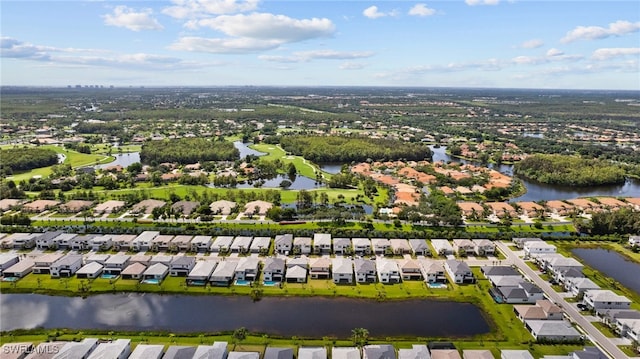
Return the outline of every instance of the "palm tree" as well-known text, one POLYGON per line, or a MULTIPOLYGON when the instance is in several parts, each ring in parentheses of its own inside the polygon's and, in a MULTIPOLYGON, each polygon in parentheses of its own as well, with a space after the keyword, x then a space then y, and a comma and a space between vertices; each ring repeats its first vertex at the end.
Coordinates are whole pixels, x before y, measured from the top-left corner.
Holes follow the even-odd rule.
POLYGON ((352 331, 352 340, 355 346, 361 347, 367 344, 369 335, 369 331, 367 329, 363 328, 354 328, 352 331))

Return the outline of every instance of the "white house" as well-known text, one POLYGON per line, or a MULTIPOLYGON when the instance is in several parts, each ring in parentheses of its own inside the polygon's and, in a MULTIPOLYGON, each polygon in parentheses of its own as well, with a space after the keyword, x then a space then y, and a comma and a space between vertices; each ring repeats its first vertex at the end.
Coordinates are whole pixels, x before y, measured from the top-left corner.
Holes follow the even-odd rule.
POLYGON ((291 234, 284 234, 280 235, 276 235, 275 238, 274 243, 276 252, 280 254, 284 254, 287 255, 291 252, 293 243, 293 235, 291 234))
POLYGON ((371 254, 372 251, 371 246, 371 242, 369 238, 352 238, 352 240, 353 250, 355 254, 363 256, 363 255, 367 255, 371 254))
POLYGON ((333 283, 340 284, 346 283, 350 285, 353 281, 353 265, 351 259, 341 258, 334 258, 331 262, 333 283))
POLYGON ((146 251, 150 250, 152 241, 154 238, 160 235, 160 231, 144 231, 133 240, 131 244, 131 249, 134 251, 146 251))
POLYGON ((432 246, 433 246, 436 253, 441 256, 445 256, 454 254, 454 249, 450 242, 448 240, 444 239, 432 239, 431 242, 432 246))
POLYGON ((376 261, 376 265, 378 276, 378 280, 382 283, 388 284, 401 282, 401 276, 399 267, 396 261, 388 259, 382 258, 378 258, 376 261))
POLYGON ((331 241, 331 234, 327 233, 315 233, 313 237, 313 250, 315 254, 330 254, 332 250, 331 241))
POLYGON ((629 309, 631 304, 631 300, 623 296, 617 294, 609 290, 585 290, 583 298, 583 302, 588 308, 597 310, 606 309, 629 309))
POLYGON ((211 236, 203 235, 198 235, 193 238, 190 243, 191 245, 191 251, 194 252, 204 252, 208 251, 210 247, 212 242, 212 238, 211 236))
POLYGON ((524 244, 524 253, 526 258, 530 258, 534 255, 556 253, 557 249, 555 245, 550 244, 543 241, 529 241, 524 244))
POLYGON ((82 266, 83 259, 82 255, 68 254, 53 263, 50 268, 51 278, 69 277, 73 276, 82 266))
POLYGON ((113 245, 113 235, 104 235, 100 236, 94 237, 93 238, 89 240, 89 245, 92 251, 105 251, 110 249, 113 245))
POLYGON ((293 245, 292 250, 294 253, 301 254, 310 254, 312 250, 312 238, 308 237, 295 237, 293 241, 293 245))
POLYGON ((455 283, 474 283, 475 279, 471 270, 467 263, 463 261, 455 260, 447 260, 444 265, 445 269, 451 280, 455 283))

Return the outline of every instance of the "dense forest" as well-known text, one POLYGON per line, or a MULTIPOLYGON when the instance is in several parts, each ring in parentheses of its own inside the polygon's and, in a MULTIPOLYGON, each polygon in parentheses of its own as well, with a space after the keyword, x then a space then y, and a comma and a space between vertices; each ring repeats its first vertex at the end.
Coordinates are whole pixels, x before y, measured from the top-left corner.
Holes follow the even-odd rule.
POLYGON ((313 136, 283 136, 279 141, 284 150, 295 155, 303 156, 307 159, 318 163, 335 162, 347 163, 354 161, 364 161, 368 159, 384 161, 399 160, 426 160, 431 161, 432 155, 431 151, 426 144, 418 143, 411 143, 395 140, 358 137, 335 137, 313 136))
POLYGON ((56 164, 58 161, 58 157, 56 152, 50 149, 34 148, 13 148, 11 149, 4 149, 0 150, 0 156, 1 162, 0 167, 3 173, 18 171, 27 171, 36 168, 46 167, 56 164), (10 172, 6 170, 10 168, 10 172))
POLYGON ((606 161, 595 159, 586 159, 574 156, 537 154, 526 158, 514 166, 514 174, 542 183, 571 186, 587 186, 624 183, 625 179, 625 170, 619 166, 606 161))
POLYGON ((167 162, 171 163, 188 164, 206 161, 233 161, 239 159, 239 151, 234 147, 233 143, 225 141, 216 141, 200 138, 182 138, 178 139, 157 141, 148 141, 142 147, 140 154, 141 162, 148 164, 155 163, 157 164, 167 162))
POLYGON ((592 216, 591 228, 587 229, 593 234, 635 234, 640 233, 640 212, 629 209, 622 209, 618 211, 594 213, 592 216))

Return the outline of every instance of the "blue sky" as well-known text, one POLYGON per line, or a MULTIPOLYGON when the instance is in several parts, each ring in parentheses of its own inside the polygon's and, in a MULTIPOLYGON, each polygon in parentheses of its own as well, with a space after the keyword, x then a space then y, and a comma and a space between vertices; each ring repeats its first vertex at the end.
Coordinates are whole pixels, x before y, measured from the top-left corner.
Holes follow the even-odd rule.
POLYGON ((229 85, 322 86, 401 86, 602 89, 640 90, 640 1, 553 1, 485 0, 413 1, 223 0, 119 1, 54 1, 0 0, 1 40, 1 85, 65 86, 69 85, 140 86, 225 86, 229 85))

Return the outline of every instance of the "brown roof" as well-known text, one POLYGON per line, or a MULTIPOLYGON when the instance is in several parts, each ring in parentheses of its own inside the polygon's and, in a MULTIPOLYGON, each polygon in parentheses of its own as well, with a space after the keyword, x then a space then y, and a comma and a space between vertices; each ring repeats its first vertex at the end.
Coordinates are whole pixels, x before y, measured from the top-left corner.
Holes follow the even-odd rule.
POLYGON ((23 206, 23 210, 27 211, 36 212, 42 212, 59 204, 61 202, 54 200, 35 200, 35 201, 28 203, 23 206))
POLYGON ((85 209, 86 209, 90 208, 93 204, 94 203, 90 201, 78 200, 71 200, 59 206, 60 211, 69 212, 79 212, 85 209))

